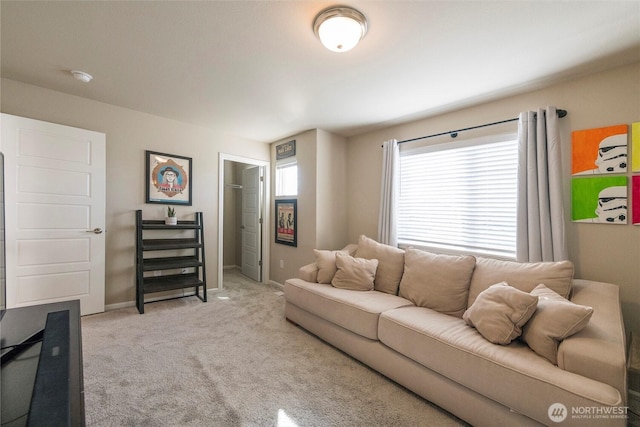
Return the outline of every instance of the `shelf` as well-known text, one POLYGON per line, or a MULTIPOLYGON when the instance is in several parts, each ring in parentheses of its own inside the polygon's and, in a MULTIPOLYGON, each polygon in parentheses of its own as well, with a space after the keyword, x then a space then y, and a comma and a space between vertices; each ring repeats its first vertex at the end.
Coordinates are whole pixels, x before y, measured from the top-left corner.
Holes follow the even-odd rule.
POLYGON ((165 270, 185 268, 196 268, 202 266, 203 263, 194 256, 184 256, 182 257, 167 257, 149 258, 145 258, 142 264, 143 266, 143 271, 165 270))
POLYGON ((150 277, 145 277, 143 280, 144 293, 151 293, 193 287, 203 286, 204 282, 198 278, 198 274, 178 274, 176 275, 170 275, 150 277))
POLYGON ((165 224, 163 220, 145 220, 142 224, 142 229, 145 230, 189 230, 198 229, 202 226, 193 221, 178 221, 178 224, 174 225, 169 225, 165 224))
POLYGON ((136 210, 136 305, 140 314, 144 314, 145 294, 183 289, 188 288, 193 288, 197 297, 206 302, 207 298, 204 244, 204 232, 202 212, 195 212, 195 221, 180 221, 175 225, 166 225, 163 220, 142 220, 142 210, 136 210), (169 252, 166 256, 144 256, 147 251, 174 251, 174 253, 169 252), (188 273, 172 274, 164 274, 165 270, 175 270, 188 271, 188 273), (150 235, 143 237, 146 231, 151 231, 150 235), (152 271, 159 275, 147 275, 152 271), (152 236, 164 237, 162 238, 149 238, 152 236))
POLYGON ((204 245, 196 239, 190 238, 177 238, 175 239, 144 239, 142 242, 142 251, 153 251, 175 249, 184 249, 199 248, 204 245))

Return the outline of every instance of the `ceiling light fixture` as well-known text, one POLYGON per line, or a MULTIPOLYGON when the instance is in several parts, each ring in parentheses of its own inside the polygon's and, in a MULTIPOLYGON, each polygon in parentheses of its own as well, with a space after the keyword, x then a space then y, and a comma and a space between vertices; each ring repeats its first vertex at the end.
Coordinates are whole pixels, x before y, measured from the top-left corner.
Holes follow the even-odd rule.
POLYGON ((368 28, 367 18, 361 12, 349 7, 339 6, 326 9, 318 14, 314 19, 313 28, 315 34, 326 48, 335 52, 345 52, 350 50, 357 45, 360 40, 366 35, 368 28))
POLYGON ((92 80, 93 77, 89 74, 85 72, 74 70, 70 71, 74 78, 81 81, 85 83, 87 83, 92 80))

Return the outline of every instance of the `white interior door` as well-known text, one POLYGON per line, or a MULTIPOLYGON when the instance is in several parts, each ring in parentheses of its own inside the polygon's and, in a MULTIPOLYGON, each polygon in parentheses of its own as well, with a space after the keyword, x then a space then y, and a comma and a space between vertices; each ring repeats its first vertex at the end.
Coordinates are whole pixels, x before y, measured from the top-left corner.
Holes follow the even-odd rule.
POLYGON ((5 156, 5 172, 7 308, 76 299, 80 299, 82 315, 104 311, 105 283, 105 209, 106 139, 104 134, 10 115, 2 114, 0 148, 5 156))
POLYGON ((256 281, 261 281, 261 230, 260 205, 261 195, 260 191, 261 187, 260 183, 261 171, 260 167, 255 166, 242 171, 242 223, 241 227, 242 231, 241 268, 242 273, 248 277, 256 281))

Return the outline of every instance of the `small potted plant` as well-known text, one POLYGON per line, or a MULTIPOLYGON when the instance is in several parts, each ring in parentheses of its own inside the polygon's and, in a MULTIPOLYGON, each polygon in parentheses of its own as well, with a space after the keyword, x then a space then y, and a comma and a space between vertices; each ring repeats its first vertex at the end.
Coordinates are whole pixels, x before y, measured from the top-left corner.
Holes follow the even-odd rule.
POLYGON ((167 216, 165 219, 165 224, 168 225, 177 225, 177 219, 175 211, 175 209, 171 207, 167 207, 167 216))

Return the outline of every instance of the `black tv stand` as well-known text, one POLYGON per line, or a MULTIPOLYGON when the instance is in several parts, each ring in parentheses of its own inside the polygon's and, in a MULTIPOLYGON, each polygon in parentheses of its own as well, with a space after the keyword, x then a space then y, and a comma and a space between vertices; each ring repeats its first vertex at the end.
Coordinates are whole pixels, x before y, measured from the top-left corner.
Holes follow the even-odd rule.
POLYGON ((45 425, 68 426, 85 426, 80 311, 80 305, 78 300, 10 309, 5 311, 0 322, 0 342, 2 349, 0 420, 2 426, 36 426, 45 425))

